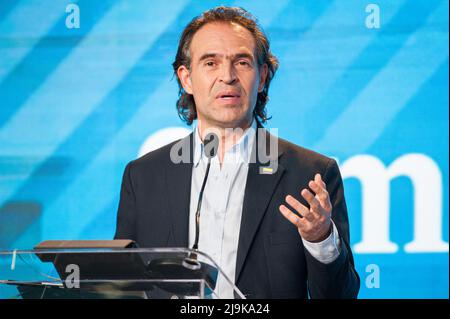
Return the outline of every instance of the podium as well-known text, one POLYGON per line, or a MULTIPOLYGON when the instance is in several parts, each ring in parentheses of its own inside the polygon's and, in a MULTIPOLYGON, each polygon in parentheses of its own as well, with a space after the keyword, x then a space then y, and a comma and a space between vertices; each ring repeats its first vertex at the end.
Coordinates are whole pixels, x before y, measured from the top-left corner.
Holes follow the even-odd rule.
POLYGON ((212 258, 201 252, 183 248, 138 248, 132 240, 109 240, 105 241, 45 241, 31 250, 16 250, 0 251, 0 299, 7 299, 156 299, 219 299, 233 295, 235 299, 246 299, 243 295, 212 258), (221 275, 220 287, 217 280, 221 275))

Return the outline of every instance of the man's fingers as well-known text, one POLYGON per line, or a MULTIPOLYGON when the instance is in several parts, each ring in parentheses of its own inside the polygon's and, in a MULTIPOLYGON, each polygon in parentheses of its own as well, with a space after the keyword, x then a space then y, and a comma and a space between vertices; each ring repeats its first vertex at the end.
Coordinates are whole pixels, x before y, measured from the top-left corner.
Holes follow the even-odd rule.
POLYGON ((328 192, 318 183, 315 181, 310 181, 308 184, 308 185, 316 194, 319 198, 324 199, 328 196, 328 192))
POLYGON ((310 211, 319 215, 322 215, 322 211, 321 206, 319 202, 315 197, 309 190, 305 189, 304 188, 301 192, 302 197, 307 201, 310 206, 310 211))
POLYGON ((298 228, 302 228, 303 227, 303 223, 304 221, 299 216, 294 213, 288 208, 284 205, 280 205, 279 208, 279 209, 283 216, 298 228))
POLYGON ((322 178, 320 174, 316 173, 318 174, 315 174, 314 181, 319 184, 322 188, 326 189, 326 185, 322 178))
POLYGON ((313 218, 313 216, 311 216, 311 213, 307 207, 300 203, 297 199, 290 195, 287 195, 285 199, 288 204, 297 211, 300 215, 308 220, 312 220, 313 218))
POLYGON ((330 211, 331 209, 331 205, 329 197, 327 190, 320 186, 322 185, 317 182, 318 181, 310 181, 308 185, 316 194, 316 198, 318 198, 320 204, 326 211, 330 211))

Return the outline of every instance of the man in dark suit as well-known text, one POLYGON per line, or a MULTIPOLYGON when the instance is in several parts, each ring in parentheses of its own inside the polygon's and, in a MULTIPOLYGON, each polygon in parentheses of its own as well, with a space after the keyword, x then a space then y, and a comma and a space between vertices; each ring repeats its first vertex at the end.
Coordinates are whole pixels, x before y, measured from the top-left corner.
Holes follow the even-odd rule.
MULTIPOLYGON (((127 165, 123 178, 115 238, 133 239, 142 247, 191 247, 193 240, 195 199, 199 191, 199 181, 204 174, 203 157, 203 141, 208 131, 215 130, 219 137, 218 154, 211 163, 213 177, 206 185, 202 207, 199 248, 212 255, 247 298, 307 298, 309 293, 310 298, 356 298, 359 288, 359 278, 355 270, 349 240, 349 226, 342 181, 336 162, 332 159, 277 138, 261 127, 267 121, 265 109, 270 82, 279 64, 269 49, 269 42, 252 17, 244 9, 217 7, 192 20, 183 32, 173 67, 180 85, 180 96, 177 105, 180 116, 189 124, 198 119, 196 130, 187 137, 149 153, 127 165), (237 146, 244 150, 233 163, 226 160, 237 153, 237 146), (270 150, 267 162, 259 156, 261 149, 270 150), (184 161, 175 160, 174 156, 179 150, 186 155, 184 161), (273 149, 273 140, 277 147, 273 149)), ((227 289, 222 287, 224 296, 233 297, 227 289)))

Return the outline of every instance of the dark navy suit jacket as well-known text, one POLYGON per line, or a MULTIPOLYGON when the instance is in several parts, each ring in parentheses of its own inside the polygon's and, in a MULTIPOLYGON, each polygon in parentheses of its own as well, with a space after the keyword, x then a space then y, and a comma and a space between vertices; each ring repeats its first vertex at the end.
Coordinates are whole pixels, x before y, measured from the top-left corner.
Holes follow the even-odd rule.
MULTIPOLYGON (((260 167, 267 165, 259 160, 249 165, 240 230, 237 257, 235 283, 247 298, 321 298, 355 298, 358 294, 360 282, 354 267, 354 263, 349 241, 349 225, 342 180, 337 164, 334 160, 278 138, 278 152, 274 155, 279 162, 275 174, 260 174, 260 167), (284 202, 287 194, 293 195, 307 206, 306 202, 299 194, 301 189, 305 188, 316 173, 320 173, 327 186, 333 208, 332 217, 341 238, 341 249, 339 257, 331 264, 324 264, 315 259, 304 247, 297 229, 279 213, 278 206, 284 202)), ((188 247, 188 236, 190 197, 192 168, 193 133, 183 139, 151 152, 127 165, 123 176, 115 239, 134 239, 140 247, 188 247), (175 143, 188 146, 190 162, 174 164, 170 158, 170 150, 175 143)), ((265 144, 269 150, 269 132, 264 130, 266 139, 256 138, 255 142, 259 149, 265 144)))

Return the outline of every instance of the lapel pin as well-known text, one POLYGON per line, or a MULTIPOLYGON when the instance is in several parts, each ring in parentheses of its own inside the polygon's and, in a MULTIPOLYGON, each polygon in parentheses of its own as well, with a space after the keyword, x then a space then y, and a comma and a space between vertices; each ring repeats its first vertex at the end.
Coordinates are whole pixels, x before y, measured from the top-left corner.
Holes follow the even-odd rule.
POLYGON ((273 174, 273 168, 267 167, 260 167, 260 173, 263 174, 273 174))

